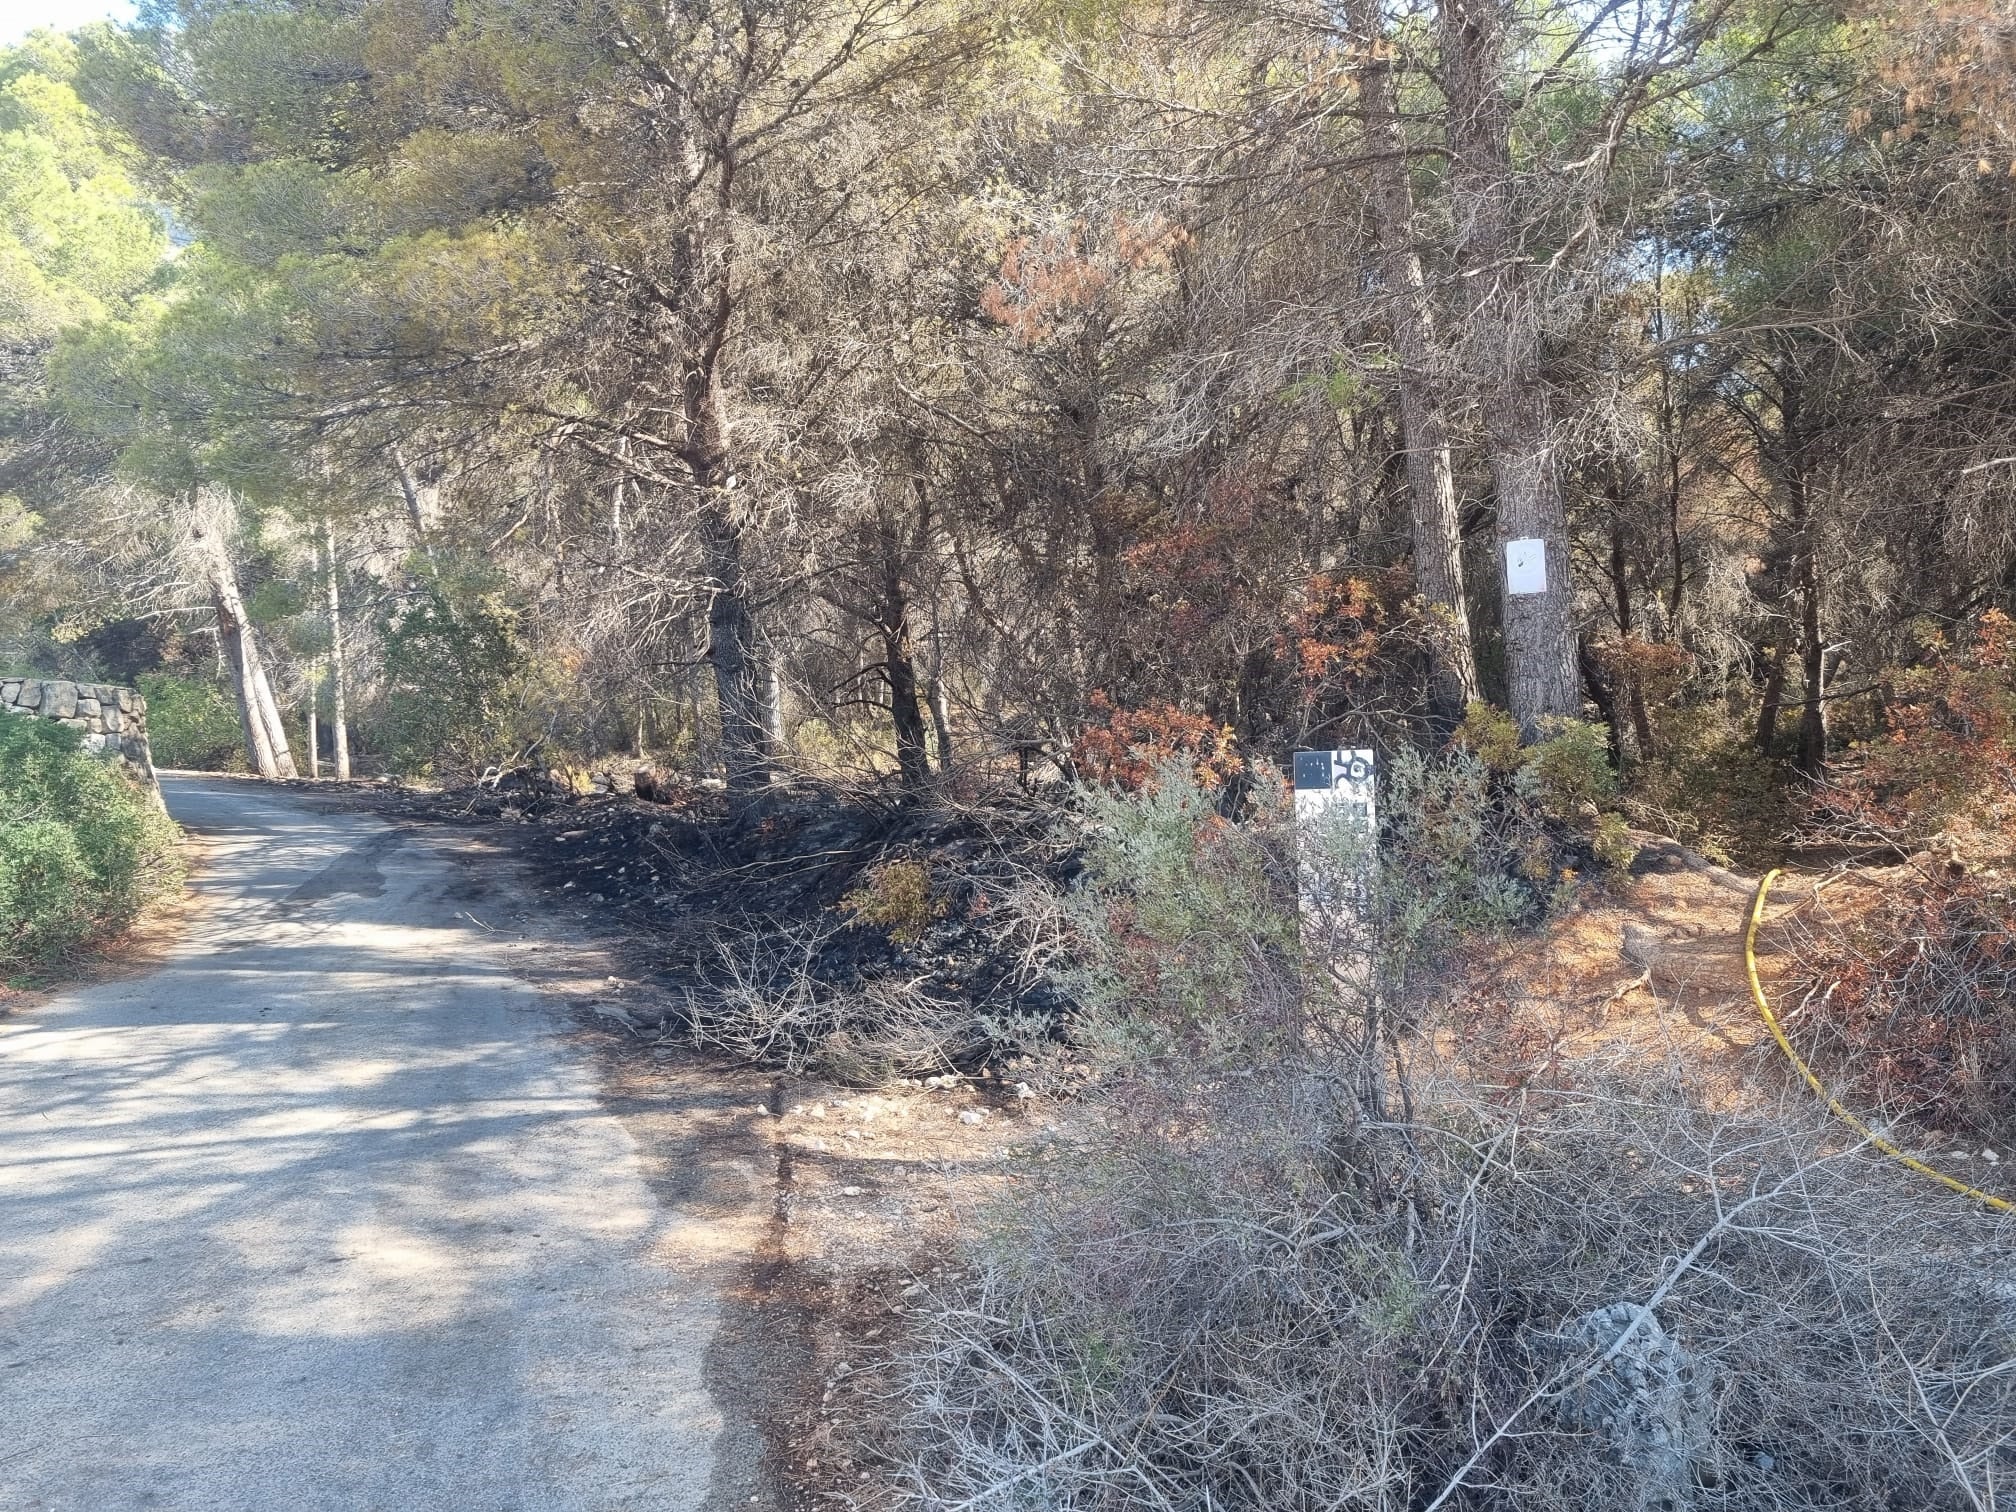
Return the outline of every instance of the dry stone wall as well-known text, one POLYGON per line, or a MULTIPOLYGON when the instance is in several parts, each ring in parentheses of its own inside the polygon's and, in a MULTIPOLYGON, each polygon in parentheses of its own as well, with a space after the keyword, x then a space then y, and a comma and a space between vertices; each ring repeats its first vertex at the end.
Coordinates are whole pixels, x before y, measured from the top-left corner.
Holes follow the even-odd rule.
POLYGON ((0 678, 0 713, 50 718, 82 732, 85 750, 122 761, 137 777, 151 786, 156 783, 147 734, 145 699, 133 689, 111 685, 28 678, 0 678))

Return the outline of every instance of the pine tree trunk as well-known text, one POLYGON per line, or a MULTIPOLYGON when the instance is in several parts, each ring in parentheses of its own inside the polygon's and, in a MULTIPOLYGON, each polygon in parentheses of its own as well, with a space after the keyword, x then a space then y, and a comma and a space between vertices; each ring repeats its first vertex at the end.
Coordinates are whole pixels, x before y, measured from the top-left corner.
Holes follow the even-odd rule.
POLYGON ((1383 279, 1390 302, 1393 344, 1400 363, 1398 382, 1416 584, 1436 618, 1435 700, 1439 717, 1455 720, 1478 694, 1472 635, 1463 589, 1460 521, 1446 417, 1433 377, 1443 364, 1424 272, 1415 243, 1405 139, 1394 105, 1390 48, 1381 0, 1349 0, 1346 14, 1364 52, 1358 74, 1383 279))
POLYGON ((342 621, 337 558, 332 524, 326 516, 323 521, 323 540, 327 573, 326 600, 331 656, 332 751, 335 777, 340 781, 350 780, 351 772, 347 727, 346 658, 342 621))
POLYGON ((716 690, 725 775, 732 792, 750 792, 764 785, 768 775, 766 700, 756 626, 748 605, 741 535, 727 512, 726 499, 709 497, 701 506, 698 521, 703 563, 711 587, 708 658, 716 690))
POLYGON ((954 770, 955 760, 948 701, 945 688, 943 635, 934 593, 930 635, 931 639, 927 694, 927 699, 932 721, 939 771, 946 774, 954 770))
POLYGON ((758 630, 750 606, 742 533, 724 495, 710 495, 701 507, 698 524, 703 561, 711 589, 708 658, 716 691, 725 775, 732 792, 751 792, 769 781, 772 697, 758 630))
POLYGON ((415 541, 431 562, 434 557, 434 550, 429 530, 428 509, 434 489, 421 483, 408 463, 401 448, 395 444, 391 449, 391 456, 396 468, 411 530, 415 541))
POLYGON ((908 602, 894 540, 886 542, 879 626, 883 644, 883 670, 891 701, 891 717, 900 776, 906 788, 916 791, 928 784, 929 772, 925 722, 919 701, 919 688, 908 623, 908 602))
MULTIPOLYGON (((770 679, 750 602, 744 538, 729 497, 733 480, 712 356, 687 370, 685 409, 687 440, 681 454, 701 494, 695 521, 703 566, 710 588, 708 657, 716 690, 724 772, 730 794, 750 797, 768 783, 772 772, 770 679)), ((724 333, 730 310, 724 290, 717 318, 724 333)))
POLYGON ((255 634, 246 616, 242 596, 230 556, 224 517, 230 506, 204 490, 195 499, 190 531, 215 613, 219 646, 231 671, 248 763, 261 776, 272 780, 297 776, 283 724, 260 659, 255 634))
POLYGON ((291 751, 280 706, 272 688, 263 659, 258 652, 248 623, 242 638, 248 661, 249 679, 255 693, 255 702, 265 726, 274 761, 275 775, 281 778, 292 779, 298 775, 291 751))
POLYGON ((1515 539, 1544 542, 1545 591, 1503 596, 1509 707, 1529 740, 1538 736, 1549 717, 1574 717, 1579 711, 1573 586, 1566 515, 1553 443, 1551 406, 1542 376, 1539 306, 1518 235, 1510 144, 1511 104, 1505 85, 1504 0, 1445 0, 1442 9, 1442 74, 1447 97, 1456 232, 1475 312, 1473 345, 1479 404, 1484 414, 1497 507, 1497 538, 1501 553, 1515 539))
POLYGON ((309 776, 311 780, 321 780, 320 750, 318 681, 310 676, 307 687, 306 729, 309 776))
POLYGON ((1789 627, 1780 633, 1775 644, 1760 707, 1754 742, 1760 753, 1769 756, 1776 741, 1778 719, 1781 713, 1788 658, 1788 646, 1792 633, 1789 627))
POLYGON ((1825 676, 1825 646, 1822 632, 1820 590, 1816 551, 1809 517, 1799 547, 1798 584, 1801 618, 1801 667, 1804 686, 1797 758, 1797 769, 1808 778, 1818 778, 1826 767, 1827 727, 1824 700, 1825 676))

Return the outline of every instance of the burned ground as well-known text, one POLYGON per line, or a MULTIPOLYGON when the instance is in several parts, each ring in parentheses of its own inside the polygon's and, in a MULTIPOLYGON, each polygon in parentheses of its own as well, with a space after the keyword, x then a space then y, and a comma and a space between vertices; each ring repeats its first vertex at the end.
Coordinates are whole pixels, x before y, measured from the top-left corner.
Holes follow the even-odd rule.
POLYGON ((475 827, 519 861, 546 903, 574 916, 588 932, 617 941, 631 972, 651 981, 664 1008, 657 1018, 634 1027, 753 1061, 863 1084, 946 1073, 997 1079, 1019 1043, 1054 1032, 1065 1010, 1044 942, 1031 939, 1019 899, 1070 878, 1077 859, 1055 808, 1013 793, 974 803, 907 802, 885 790, 783 786, 732 812, 718 790, 659 783, 657 802, 618 792, 579 793, 529 774, 488 786, 443 791, 378 789, 366 799, 379 812, 411 822, 475 827))

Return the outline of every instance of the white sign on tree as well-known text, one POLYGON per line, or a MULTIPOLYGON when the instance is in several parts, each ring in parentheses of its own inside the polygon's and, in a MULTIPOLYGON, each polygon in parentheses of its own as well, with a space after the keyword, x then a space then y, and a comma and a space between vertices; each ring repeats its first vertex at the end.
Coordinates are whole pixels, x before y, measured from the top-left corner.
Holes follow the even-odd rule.
POLYGON ((1543 538, 1523 538, 1508 541, 1505 546, 1507 592, 1511 595, 1544 595, 1547 591, 1546 545, 1543 538))

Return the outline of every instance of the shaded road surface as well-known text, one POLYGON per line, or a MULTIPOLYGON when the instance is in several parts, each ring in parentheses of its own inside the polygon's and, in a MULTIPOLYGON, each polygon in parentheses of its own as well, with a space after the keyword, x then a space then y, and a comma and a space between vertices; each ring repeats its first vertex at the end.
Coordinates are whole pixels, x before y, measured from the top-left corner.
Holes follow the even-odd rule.
POLYGON ((280 791, 244 782, 179 778, 165 782, 171 811, 208 844, 198 917, 157 971, 68 992, 0 1023, 0 1510, 182 1508, 214 1512, 532 1512, 751 1505, 753 1484, 717 1462, 723 1420, 701 1379, 724 1264, 703 1254, 707 1224, 653 1187, 647 1153, 598 1098, 594 1070, 562 1010, 510 974, 511 945, 462 918, 483 880, 416 837, 361 815, 317 813, 280 791))

